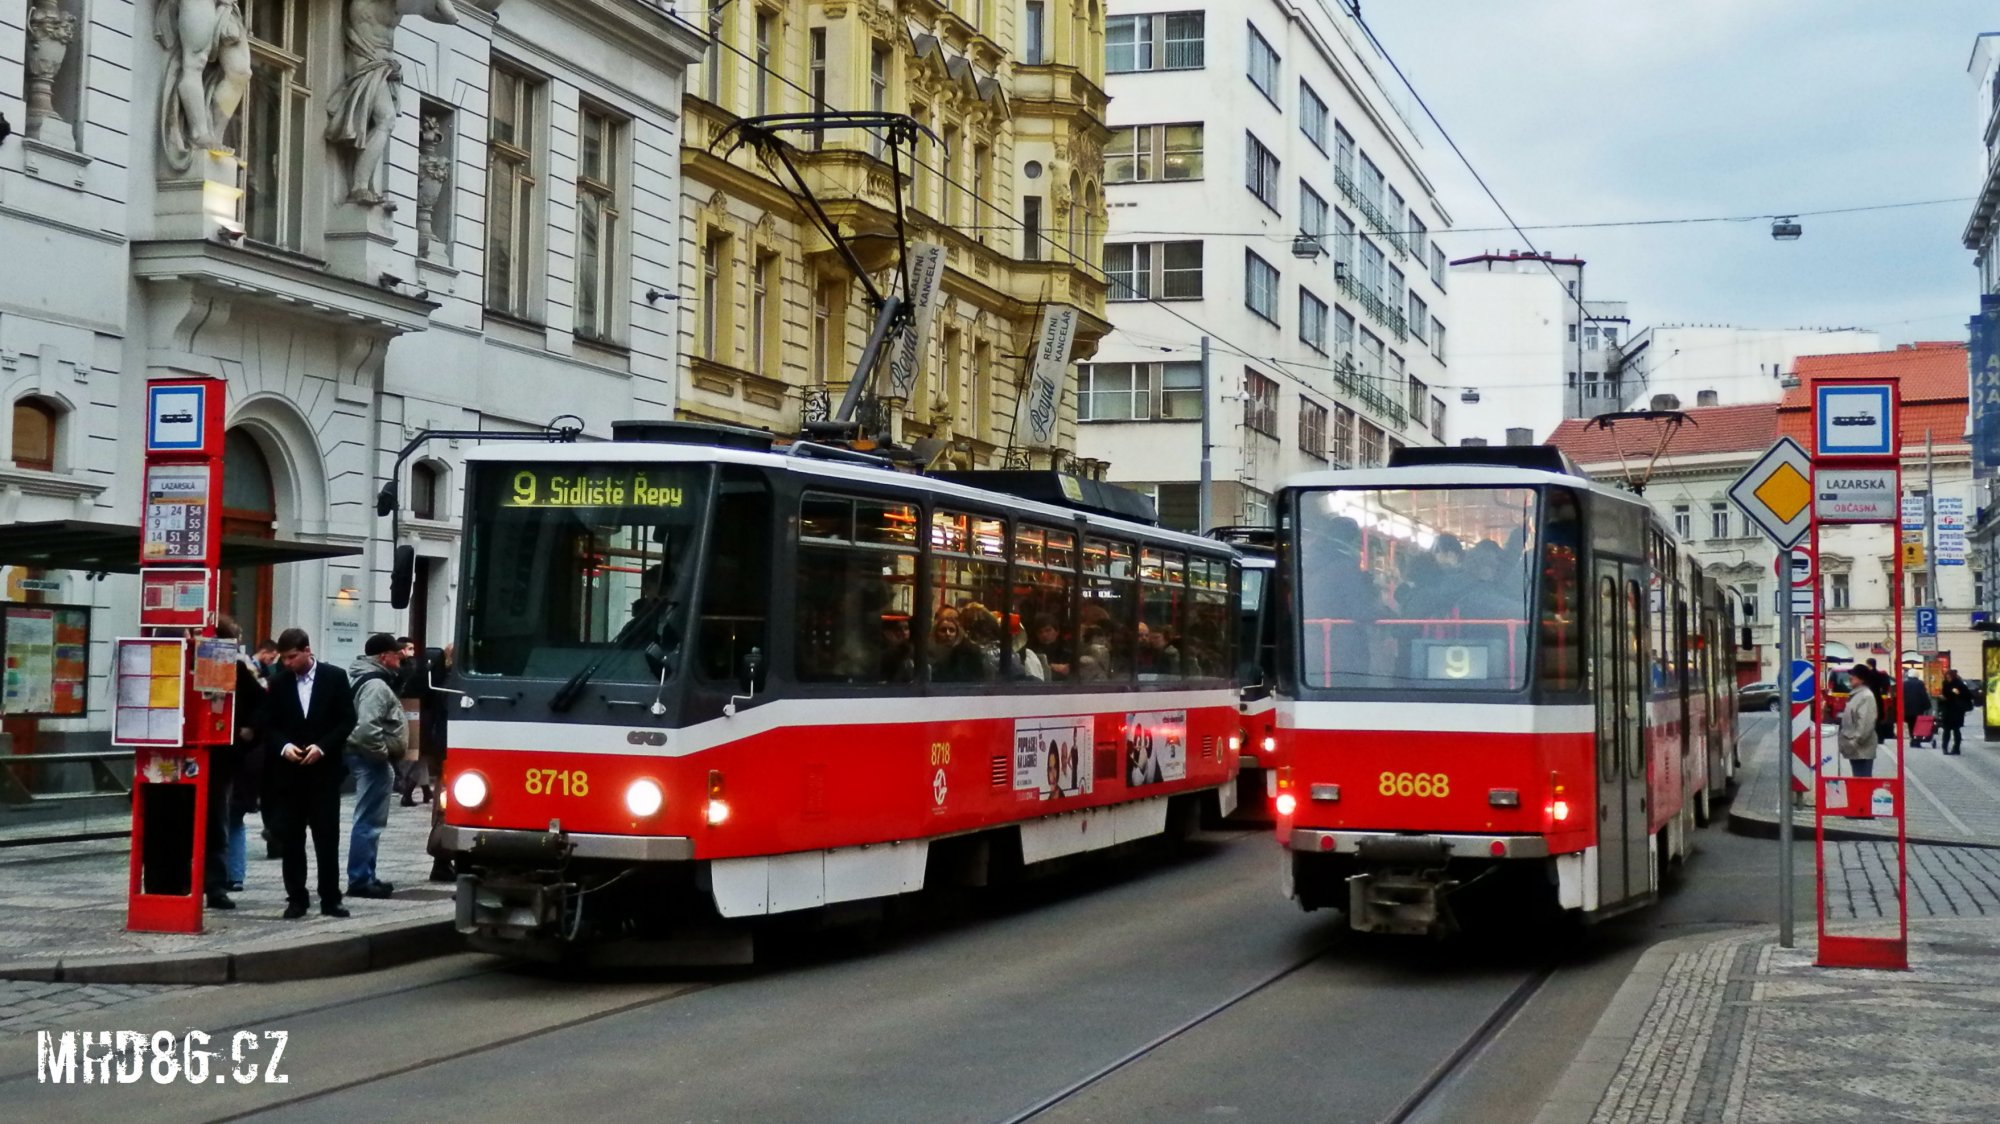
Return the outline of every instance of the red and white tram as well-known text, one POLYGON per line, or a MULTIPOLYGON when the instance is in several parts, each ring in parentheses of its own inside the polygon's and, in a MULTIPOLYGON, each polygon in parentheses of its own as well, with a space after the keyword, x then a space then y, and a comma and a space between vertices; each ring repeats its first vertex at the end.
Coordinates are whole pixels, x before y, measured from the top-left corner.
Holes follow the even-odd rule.
POLYGON ((1284 889, 1305 908, 1340 906, 1356 929, 1419 934, 1453 926, 1450 897, 1477 880, 1596 920, 1652 901, 1665 864, 1685 856, 1696 817, 1734 771, 1733 623, 1726 598, 1640 497, 1587 480, 1552 448, 1402 450, 1386 469, 1321 473, 1296 480, 1281 492, 1279 586, 1286 613, 1279 654, 1277 836, 1288 851, 1284 889))
POLYGON ((1143 838, 1229 811, 1234 800, 1239 560, 1231 546, 1108 515, 1084 497, 1101 486, 1048 473, 998 474, 1016 494, 892 470, 873 458, 804 443, 776 449, 769 434, 682 423, 629 423, 609 443, 477 450, 470 454, 459 644, 447 771, 449 802, 437 840, 458 867, 458 925, 480 947, 535 956, 621 937, 672 936, 679 927, 892 896, 941 883, 982 884, 992 872, 1143 838), (1029 484, 1056 502, 1021 498, 1029 484))

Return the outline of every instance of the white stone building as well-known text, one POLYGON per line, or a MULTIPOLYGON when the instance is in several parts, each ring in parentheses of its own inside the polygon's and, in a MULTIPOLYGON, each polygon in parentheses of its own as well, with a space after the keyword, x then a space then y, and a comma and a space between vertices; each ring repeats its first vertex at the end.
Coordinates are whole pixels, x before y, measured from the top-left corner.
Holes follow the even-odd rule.
POLYGON ((1108 479, 1153 492, 1169 526, 1197 524, 1201 413, 1210 414, 1215 524, 1269 522, 1269 493, 1294 472, 1381 462, 1397 444, 1439 444, 1455 404, 1437 387, 1454 379, 1445 253, 1434 240, 1451 222, 1424 169, 1425 154, 1403 114, 1389 67, 1343 7, 1324 2, 1188 0, 1171 10, 1133 0, 1111 0, 1106 31, 1111 140, 1105 154, 1109 216, 1105 252, 1112 331, 1080 376, 1078 454, 1110 463, 1108 479), (1211 337, 1210 376, 1203 400, 1199 344, 1204 329, 1211 337))
POLYGON ((1626 409, 1646 409, 1658 395, 1672 395, 1681 408, 1779 401, 1783 393, 1785 376, 1792 373, 1800 356, 1873 352, 1881 349, 1881 333, 1859 328, 1756 329, 1724 325, 1665 325, 1650 326, 1631 336, 1620 348, 1619 365, 1626 409))
MULTIPOLYGON (((0 235, 13 267, 0 272, 0 387, 15 415, 0 452, 0 525, 75 519, 132 527, 139 521, 143 393, 148 379, 205 375, 225 380, 228 434, 221 518, 226 533, 327 543, 358 555, 228 573, 223 602, 254 635, 302 625, 323 657, 344 664, 369 630, 404 631, 438 645, 450 640, 463 441, 429 446, 403 480, 404 530, 425 560, 417 603, 408 614, 387 606, 388 521, 375 518, 372 501, 398 450, 421 428, 524 430, 571 413, 595 436, 621 416, 668 416, 676 396, 676 310, 645 295, 676 284, 681 78, 702 47, 701 34, 657 4, 616 0, 428 0, 401 17, 393 0, 264 0, 244 6, 181 0, 35 0, 0 13, 0 109, 18 132, 0 147, 0 235)), ((8 598, 92 605, 90 716, 8 728, 42 745, 104 742, 103 681, 110 639, 137 627, 135 580, 37 569, 0 549, 8 598)))
POLYGON ((1460 403, 1445 436, 1453 443, 1518 444, 1545 438, 1566 418, 1586 418, 1622 408, 1617 359, 1630 325, 1625 302, 1589 299, 1584 260, 1510 250, 1471 256, 1450 262, 1450 279, 1457 292, 1456 305, 1466 344, 1451 371, 1460 403))

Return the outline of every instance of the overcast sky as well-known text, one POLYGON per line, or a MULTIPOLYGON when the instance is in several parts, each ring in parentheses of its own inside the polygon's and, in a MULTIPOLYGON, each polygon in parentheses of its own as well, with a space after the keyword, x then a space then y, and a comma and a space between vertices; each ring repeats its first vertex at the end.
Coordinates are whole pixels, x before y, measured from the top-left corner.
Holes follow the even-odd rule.
MULTIPOLYGON (((1788 212, 1974 195, 1979 185, 1981 118, 1967 65, 1978 31, 2000 30, 2000 5, 1962 0, 1363 0, 1362 15, 1507 208, 1521 225, 1788 212)), ((1971 254, 1959 243, 1971 203, 1841 216, 1801 217, 1805 236, 1789 245, 1771 240, 1768 223, 1527 232, 1538 249, 1586 258, 1588 296, 1629 300, 1634 329, 1656 323, 1729 323, 1755 327, 1858 326, 1880 330, 1887 341, 1960 338, 1978 297, 1971 254)), ((1457 227, 1503 226, 1501 218, 1428 125, 1419 123, 1428 168, 1457 227)), ((1466 232, 1444 241, 1452 256, 1526 247, 1512 234, 1466 232)))

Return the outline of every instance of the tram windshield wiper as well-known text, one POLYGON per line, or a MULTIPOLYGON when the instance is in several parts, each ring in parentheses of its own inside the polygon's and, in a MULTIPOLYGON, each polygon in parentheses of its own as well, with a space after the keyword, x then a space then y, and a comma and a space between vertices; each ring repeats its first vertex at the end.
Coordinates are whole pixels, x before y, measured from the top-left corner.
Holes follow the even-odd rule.
POLYGON ((610 646, 589 663, 569 678, 549 700, 549 709, 559 713, 569 710, 582 691, 613 655, 629 649, 647 634, 645 626, 658 621, 667 610, 677 605, 677 601, 659 598, 632 618, 612 640, 610 646))

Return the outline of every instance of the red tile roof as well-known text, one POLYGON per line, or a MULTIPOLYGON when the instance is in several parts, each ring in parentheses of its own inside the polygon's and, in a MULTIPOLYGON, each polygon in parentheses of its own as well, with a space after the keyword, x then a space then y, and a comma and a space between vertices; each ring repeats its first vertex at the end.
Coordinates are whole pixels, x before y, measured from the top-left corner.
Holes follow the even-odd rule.
MULTIPOLYGON (((1776 438, 1777 411, 1774 403, 1749 404, 1695 408, 1683 411, 1688 420, 1670 438, 1661 458, 1756 451, 1768 448, 1776 438)), ((1654 455, 1668 422, 1632 419, 1617 421, 1610 429, 1593 425, 1591 419, 1569 419, 1560 424, 1545 442, 1561 449, 1582 466, 1636 460, 1642 464, 1654 455)))
POLYGON ((1900 415, 1904 447, 1923 444, 1927 430, 1939 444, 1962 444, 1969 400, 1969 369, 1966 343, 1953 340, 1902 345, 1892 351, 1799 357, 1794 368, 1801 385, 1788 390, 1779 408, 1781 432, 1811 449, 1812 386, 1821 378, 1858 377, 1893 379, 1900 384, 1903 408, 1900 415))

